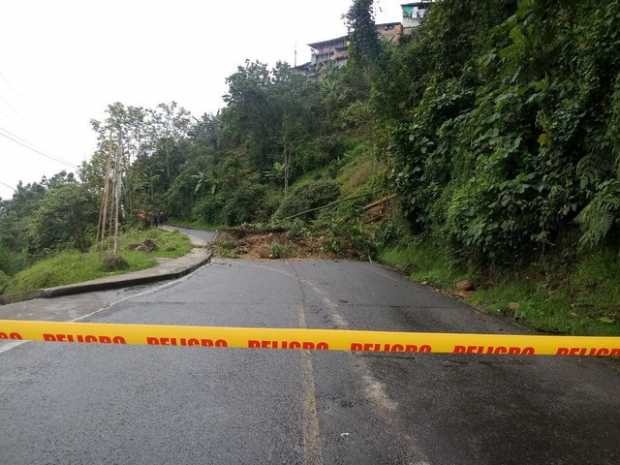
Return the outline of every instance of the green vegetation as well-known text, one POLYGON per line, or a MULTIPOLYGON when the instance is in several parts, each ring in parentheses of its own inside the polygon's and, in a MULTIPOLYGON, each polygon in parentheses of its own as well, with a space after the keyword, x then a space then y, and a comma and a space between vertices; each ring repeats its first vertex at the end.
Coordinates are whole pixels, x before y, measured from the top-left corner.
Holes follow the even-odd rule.
POLYGON ((218 239, 215 243, 215 252, 219 257, 226 258, 235 258, 235 259, 239 257, 236 251, 237 244, 232 240, 222 239, 218 239))
POLYGON ((1 271, 0 272, 0 294, 1 296, 5 289, 8 285, 10 281, 10 277, 5 273, 1 271))
MULTIPOLYGON (((115 272, 108 273, 104 271, 101 256, 98 252, 83 252, 67 250, 35 263, 30 267, 16 274, 4 292, 9 297, 26 295, 38 289, 57 286, 85 281, 119 273, 115 272)), ((123 256, 129 265, 127 269, 119 272, 134 271, 151 267, 157 263, 155 259, 142 252, 131 252, 125 251, 123 256)))
POLYGON ((570 2, 524 1, 517 3, 496 0, 483 2, 443 2, 432 13, 411 45, 385 54, 390 76, 392 67, 410 61, 416 72, 416 88, 410 95, 412 105, 399 115, 400 125, 393 130, 397 189, 401 196, 403 209, 415 232, 440 237, 455 261, 474 264, 482 268, 525 266, 556 245, 559 237, 581 227, 575 246, 596 247, 617 237, 619 217, 616 213, 619 153, 616 142, 620 61, 613 50, 619 45, 620 5, 616 2, 570 2), (430 57, 422 52, 432 50, 430 57))
POLYGON ((306 219, 314 218, 317 213, 308 211, 327 204, 337 199, 340 193, 339 185, 334 181, 313 181, 300 184, 294 188, 286 198, 282 202, 274 215, 275 220, 285 219, 292 216, 300 216, 306 219))
MULTIPOLYGON (((561 271, 548 269, 543 269, 543 264, 533 264, 522 272, 501 278, 491 286, 476 292, 471 299, 473 303, 480 304, 492 311, 509 314, 518 320, 538 329, 545 331, 578 334, 620 335, 620 305, 618 304, 620 295, 620 270, 616 252, 603 250, 591 255, 587 255, 579 258, 574 265, 561 271)), ((553 258, 549 258, 549 262, 553 262, 553 258)))
MULTIPOLYGON (((446 0, 435 2, 420 27, 397 43, 381 41, 375 32, 373 0, 354 0, 346 18, 350 30, 350 59, 345 67, 325 66, 309 77, 280 62, 273 69, 257 61, 247 61, 229 77, 224 109, 197 119, 174 103, 152 109, 112 104, 104 121, 92 123, 101 141, 95 155, 80 169, 79 182, 66 172, 35 185, 19 186, 13 200, 0 202, 0 270, 11 276, 32 262, 70 247, 85 250, 92 242, 92 215, 99 203, 105 158, 119 149, 115 131, 121 133, 125 166, 122 206, 124 224, 131 224, 136 213, 163 209, 179 224, 194 226, 255 224, 284 227, 335 256, 377 257, 408 272, 413 278, 447 288, 465 276, 479 283, 472 300, 494 311, 508 312, 520 321, 548 331, 619 333, 615 281, 620 258, 620 70, 620 1, 574 0, 446 0), (398 205, 370 220, 364 206, 392 193, 398 193, 398 205), (329 204, 291 221, 289 216, 329 204)), ((233 250, 220 243, 223 254, 233 250)))
POLYGON ((19 272, 5 283, 4 293, 7 297, 13 298, 26 295, 38 289, 75 283, 112 275, 149 268, 157 264, 156 257, 176 257, 184 255, 191 250, 191 244, 187 237, 177 232, 169 232, 161 230, 150 229, 145 231, 131 230, 121 236, 120 241, 122 258, 128 263, 126 269, 109 272, 105 272, 101 253, 94 250, 83 252, 75 250, 67 250, 54 254, 35 263, 31 266, 19 272), (158 248, 152 252, 146 252, 130 250, 130 245, 144 242, 146 240, 151 240, 155 242, 158 248))
POLYGON ((413 279, 417 281, 427 283, 437 287, 446 288, 451 288, 455 282, 468 277, 466 273, 459 269, 450 259, 441 247, 428 242, 412 239, 412 242, 408 245, 389 247, 382 249, 378 257, 380 261, 394 267, 407 274, 413 279))
POLYGON ((120 236, 120 246, 122 251, 130 249, 130 245, 135 244, 139 244, 147 240, 151 240, 157 245, 157 249, 153 253, 154 256, 159 257, 172 258, 184 256, 191 251, 191 242, 187 236, 177 231, 168 231, 153 228, 145 230, 132 229, 120 236))
POLYGON ((173 218, 169 218, 168 224, 173 226, 177 226, 183 228, 209 231, 216 230, 221 227, 221 225, 213 224, 206 223, 199 220, 192 220, 173 218))
POLYGON ((574 254, 574 250, 553 251, 541 259, 520 270, 488 272, 481 275, 479 269, 466 270, 451 259, 444 248, 430 242, 412 238, 408 244, 386 247, 379 254, 379 260, 404 272, 416 281, 454 292, 455 284, 462 280, 469 279, 477 286, 473 293, 458 293, 471 303, 491 313, 510 317, 520 323, 542 331, 584 335, 620 335, 620 271, 617 252, 608 248, 592 253, 568 256, 574 254))
POLYGON ((275 259, 283 259, 287 258, 291 255, 291 251, 288 245, 277 243, 279 242, 274 242, 271 246, 271 257, 275 259))
POLYGON ((93 195, 83 186, 76 183, 68 183, 49 190, 39 203, 30 220, 28 235, 28 247, 32 250, 37 251, 48 250, 54 248, 74 248, 85 251, 90 245, 90 238, 97 216, 96 204, 93 195))

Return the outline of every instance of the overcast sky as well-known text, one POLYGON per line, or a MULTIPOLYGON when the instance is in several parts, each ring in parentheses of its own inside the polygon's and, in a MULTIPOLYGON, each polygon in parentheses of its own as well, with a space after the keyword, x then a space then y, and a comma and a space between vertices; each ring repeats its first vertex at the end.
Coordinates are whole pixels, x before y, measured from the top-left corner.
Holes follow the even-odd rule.
MULTIPOLYGON (((342 35, 346 31, 341 17, 352 0, 264 0, 260 1, 150 0, 3 0, 0 22, 0 197, 11 197, 11 190, 2 183, 14 186, 21 180, 28 183, 71 167, 47 159, 6 139, 6 131, 33 145, 41 151, 71 165, 78 165, 94 151, 95 139, 89 123, 91 118, 101 118, 108 103, 120 101, 128 105, 153 106, 161 102, 177 101, 197 116, 206 112, 215 112, 222 104, 221 96, 226 92, 225 79, 247 58, 274 64, 278 60, 293 62, 296 43, 299 53, 298 63, 308 61, 310 53, 306 43, 342 35)), ((401 20, 399 0, 380 0, 377 20, 381 22, 401 20)))

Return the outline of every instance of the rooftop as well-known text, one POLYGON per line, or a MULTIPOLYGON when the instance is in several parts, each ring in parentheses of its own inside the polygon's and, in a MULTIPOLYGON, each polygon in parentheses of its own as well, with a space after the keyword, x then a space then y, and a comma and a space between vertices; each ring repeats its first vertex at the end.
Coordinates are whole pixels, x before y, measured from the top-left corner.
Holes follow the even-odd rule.
POLYGON ((392 22, 376 24, 375 26, 378 28, 381 27, 396 26, 401 24, 401 22, 397 21, 399 22, 392 22))
POLYGON ((344 40, 348 39, 348 35, 344 35, 339 37, 327 40, 321 41, 316 42, 308 44, 311 48, 319 48, 319 47, 328 45, 335 44, 344 40))
MULTIPOLYGON (((336 44, 345 40, 350 36, 346 35, 322 41, 319 41, 312 43, 307 44, 312 48, 320 48, 326 46, 333 45, 331 44, 336 44)), ((392 27, 402 24, 399 22, 390 22, 384 23, 376 24, 376 28, 392 27)))
POLYGON ((405 7, 410 6, 414 7, 427 6, 434 2, 432 1, 434 0, 424 0, 426 1, 421 1, 409 3, 401 4, 401 7, 405 7))

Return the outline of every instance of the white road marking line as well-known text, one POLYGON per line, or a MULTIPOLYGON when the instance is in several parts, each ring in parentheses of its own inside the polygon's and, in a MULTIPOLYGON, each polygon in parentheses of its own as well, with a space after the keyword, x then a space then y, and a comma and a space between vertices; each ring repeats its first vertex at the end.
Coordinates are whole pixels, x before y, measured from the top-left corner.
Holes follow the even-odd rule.
MULTIPOLYGON (((353 365, 364 384, 364 390, 367 398, 379 408, 389 412, 396 411, 399 404, 391 399, 387 394, 385 389, 385 385, 374 377, 370 369, 363 358, 357 357, 353 365)), ((331 301, 325 292, 316 286, 313 282, 306 280, 301 280, 307 285, 316 293, 320 295, 323 301, 329 310, 329 317, 338 329, 349 329, 349 325, 345 318, 338 313, 338 305, 331 301)))
POLYGON ((84 320, 89 318, 95 315, 111 308, 121 303, 134 298, 141 297, 155 293, 172 286, 180 283, 190 278, 194 272, 178 279, 153 288, 135 294, 129 295, 105 305, 97 310, 90 313, 71 320, 69 322, 76 322, 84 320))
POLYGON ((31 341, 11 341, 13 342, 8 342, 1 346, 0 347, 0 353, 8 352, 9 351, 17 347, 27 343, 31 341))
MULTIPOLYGON (((147 295, 158 292, 164 289, 180 283, 190 278, 198 269, 191 273, 178 279, 135 294, 129 295, 105 305, 102 307, 88 314, 69 320, 69 322, 79 322, 94 316, 117 305, 130 299, 147 295)), ((7 352, 32 341, 12 341, 0 346, 0 354, 7 352)))
MULTIPOLYGON (((373 374, 365 359, 356 354, 349 354, 352 359, 352 364, 353 370, 362 381, 364 392, 369 401, 375 405, 377 412, 388 425, 393 425, 397 420, 395 413, 399 407, 399 403, 390 398, 386 390, 385 384, 378 380, 373 374)), ((309 286, 315 293, 319 295, 329 310, 328 316, 337 327, 341 329, 348 329, 349 325, 345 318, 338 313, 338 305, 331 300, 326 292, 321 289, 314 283, 308 280, 300 280, 305 284, 309 286)), ((426 456, 420 450, 413 436, 408 433, 396 433, 403 439, 398 442, 405 444, 404 448, 409 460, 416 460, 407 462, 416 465, 432 465, 427 460, 426 456)), ((396 423, 395 430, 400 429, 396 423)))

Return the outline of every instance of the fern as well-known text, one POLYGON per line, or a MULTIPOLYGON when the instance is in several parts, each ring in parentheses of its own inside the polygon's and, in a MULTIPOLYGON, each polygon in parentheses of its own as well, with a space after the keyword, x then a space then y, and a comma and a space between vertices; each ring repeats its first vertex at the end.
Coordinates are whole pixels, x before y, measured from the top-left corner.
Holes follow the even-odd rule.
POLYGON ((578 220, 582 228, 583 233, 581 238, 579 244, 582 249, 591 249, 601 244, 608 236, 616 224, 620 223, 620 180, 611 180, 606 182, 601 185, 601 189, 579 215, 578 220))

